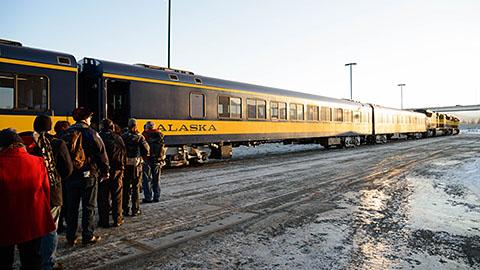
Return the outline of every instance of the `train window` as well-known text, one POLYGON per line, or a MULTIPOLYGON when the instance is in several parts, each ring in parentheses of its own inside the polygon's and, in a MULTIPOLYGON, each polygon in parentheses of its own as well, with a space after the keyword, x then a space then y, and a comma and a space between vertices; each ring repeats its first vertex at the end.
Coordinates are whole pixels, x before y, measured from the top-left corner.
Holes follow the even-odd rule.
POLYGON ((331 108, 325 107, 321 107, 321 121, 330 121, 332 120, 331 113, 331 108))
POLYGON ((297 108, 296 104, 292 104, 291 102, 290 107, 290 120, 297 120, 297 108))
POLYGON ((287 104, 282 102, 280 103, 279 104, 279 118, 283 120, 286 120, 287 118, 287 104))
POLYGON ((266 101, 262 100, 256 100, 257 104, 257 118, 260 119, 266 119, 266 101))
POLYGON ((221 117, 226 117, 226 118, 230 117, 229 106, 229 97, 221 96, 219 96, 218 103, 218 116, 221 117))
POLYGON ((241 103, 241 99, 239 98, 230 98, 230 113, 231 118, 241 118, 242 114, 241 103))
POLYGON ((343 122, 343 109, 339 108, 335 108, 334 110, 333 117, 333 121, 342 122, 343 122))
POLYGON ((304 120, 304 105, 300 104, 297 104, 297 120, 304 120))
POLYGON ((266 101, 262 100, 252 99, 247 99, 247 104, 248 118, 251 119, 266 119, 266 101))
POLYGON ((48 97, 47 95, 48 79, 43 76, 19 75, 17 77, 17 83, 18 87, 17 92, 17 108, 21 110, 26 110, 43 111, 47 110, 47 101, 48 97))
POLYGON ((0 73, 0 109, 13 109, 14 107, 14 90, 15 80, 13 76, 14 75, 4 74, 0 73))
POLYGON ((71 64, 70 58, 66 57, 63 57, 59 56, 58 58, 57 56, 57 61, 59 64, 66 65, 70 66, 71 64))
POLYGON ((173 74, 169 74, 169 76, 170 80, 175 81, 179 81, 179 77, 177 75, 173 74))
POLYGON ((270 103, 271 111, 271 119, 278 119, 279 117, 279 106, 278 102, 272 102, 270 103))
POLYGON ((352 122, 352 111, 350 110, 344 110, 344 121, 347 122, 352 122))
POLYGON ((219 96, 218 103, 218 116, 222 118, 241 118, 241 111, 242 113, 241 104, 241 99, 239 98, 229 97, 223 96, 219 96))
POLYGON ((190 114, 192 118, 204 118, 205 116, 205 96, 202 94, 191 93, 190 96, 190 114))
POLYGON ((257 118, 257 114, 256 103, 255 99, 247 99, 247 102, 248 118, 254 119, 257 118))
POLYGON ((196 78, 194 79, 196 84, 202 84, 203 83, 201 79, 200 78, 196 78))
POLYGON ((318 121, 319 119, 319 110, 318 106, 311 105, 307 105, 307 120, 312 121, 318 121))

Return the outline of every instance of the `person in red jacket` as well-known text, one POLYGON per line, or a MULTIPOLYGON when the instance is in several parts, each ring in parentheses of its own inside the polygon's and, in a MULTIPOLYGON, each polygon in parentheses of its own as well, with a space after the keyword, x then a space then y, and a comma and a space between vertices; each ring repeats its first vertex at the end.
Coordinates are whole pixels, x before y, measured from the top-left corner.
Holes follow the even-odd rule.
POLYGON ((13 129, 5 129, 0 132, 0 211, 2 215, 0 222, 0 269, 12 269, 14 258, 14 250, 16 245, 19 251, 22 269, 41 269, 40 245, 42 236, 54 230, 55 226, 50 210, 50 193, 47 173, 43 159, 27 153, 21 139, 13 129))

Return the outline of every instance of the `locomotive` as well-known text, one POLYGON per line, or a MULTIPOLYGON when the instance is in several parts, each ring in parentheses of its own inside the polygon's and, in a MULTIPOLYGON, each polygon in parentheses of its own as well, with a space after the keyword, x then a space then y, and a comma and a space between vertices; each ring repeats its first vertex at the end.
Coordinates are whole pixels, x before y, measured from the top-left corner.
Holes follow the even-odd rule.
POLYGON ((243 83, 196 75, 192 72, 144 64, 130 65, 86 57, 77 62, 74 55, 26 47, 15 41, 0 40, 0 128, 12 127, 20 131, 31 130, 33 119, 39 113, 51 114, 53 121, 64 120, 72 122, 71 112, 78 106, 88 107, 95 112, 92 122, 98 124, 102 118, 109 118, 122 127, 126 126, 129 118, 136 118, 140 126, 152 120, 165 136, 169 166, 206 161, 208 157, 217 158, 229 158, 232 154, 232 148, 241 145, 253 145, 264 142, 305 143, 318 143, 325 147, 354 147, 364 143, 384 143, 393 138, 421 138, 442 135, 459 134, 459 119, 450 115, 424 110, 413 111, 396 109, 349 100, 338 99, 274 88, 243 83))

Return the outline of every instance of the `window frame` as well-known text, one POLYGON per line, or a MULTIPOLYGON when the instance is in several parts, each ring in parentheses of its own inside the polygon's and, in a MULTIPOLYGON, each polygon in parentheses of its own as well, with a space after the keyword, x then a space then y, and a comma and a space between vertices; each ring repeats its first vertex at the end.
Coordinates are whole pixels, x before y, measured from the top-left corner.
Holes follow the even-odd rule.
POLYGON ((250 120, 267 120, 268 118, 268 104, 267 100, 262 99, 258 98, 247 98, 247 119, 250 120), (264 114, 264 118, 259 118, 259 102, 263 102, 265 106, 264 114), (255 117, 251 117, 250 114, 250 106, 252 106, 252 104, 250 104, 248 103, 253 101, 254 102, 253 107, 254 105, 255 111, 255 117))
POLYGON ((309 121, 314 122, 318 122, 320 119, 319 110, 320 106, 316 105, 307 104, 306 120, 309 121), (312 119, 309 119, 310 113, 310 109, 313 108, 312 117, 312 119))
POLYGON ((0 70, 0 73, 7 75, 11 75, 14 79, 14 100, 13 108, 11 109, 0 108, 0 111, 5 112, 19 112, 30 113, 49 112, 51 109, 51 81, 49 76, 43 73, 36 74, 32 73, 22 73, 8 72, 0 70), (19 76, 42 77, 46 79, 46 105, 44 110, 26 109, 18 109, 19 86, 18 79, 19 76))
POLYGON ((242 103, 243 105, 242 99, 241 97, 226 95, 218 95, 217 98, 217 118, 220 119, 226 119, 237 120, 241 120, 243 115, 243 110, 242 103), (219 102, 221 97, 226 98, 228 98, 228 117, 226 116, 220 116, 220 114, 218 110, 218 105, 220 105, 220 103, 219 102), (238 117, 232 117, 231 106, 231 99, 234 98, 241 100, 240 101, 240 116, 238 117))
POLYGON ((288 103, 286 102, 278 102, 279 117, 278 120, 281 121, 288 121, 288 112, 289 114, 288 107, 288 103), (284 108, 285 112, 283 116, 281 113, 281 104, 284 105, 284 108), (284 118, 281 117, 284 116, 284 118))
POLYGON ((270 119, 273 120, 280 120, 279 106, 279 102, 275 101, 270 101, 270 119), (274 118, 274 112, 273 114, 274 106, 276 109, 276 114, 274 118), (276 106, 273 105, 276 104, 276 106))

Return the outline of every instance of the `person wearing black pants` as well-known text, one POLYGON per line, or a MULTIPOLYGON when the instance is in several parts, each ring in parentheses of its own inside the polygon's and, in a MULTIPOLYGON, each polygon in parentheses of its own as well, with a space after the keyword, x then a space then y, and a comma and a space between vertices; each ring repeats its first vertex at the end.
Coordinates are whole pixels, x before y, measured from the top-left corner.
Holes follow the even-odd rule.
POLYGON ((93 129, 90 126, 93 113, 88 108, 80 107, 73 110, 73 117, 76 123, 68 128, 62 137, 67 144, 73 164, 74 170, 70 178, 66 180, 67 198, 67 225, 66 236, 68 244, 72 247, 77 241, 76 233, 78 226, 78 219, 80 200, 82 201, 82 241, 84 245, 96 243, 101 237, 94 234, 94 211, 95 211, 98 188, 98 181, 105 181, 109 176, 109 162, 104 143, 98 133, 93 129))
MULTIPOLYGON (((38 238, 22 243, 16 245, 19 251, 21 266, 22 264, 22 269, 41 269, 42 258, 39 251, 40 250, 41 238, 38 238)), ((5 246, 0 247, 0 269, 13 269, 15 245, 5 246)))
POLYGON ((97 238, 93 236, 94 230, 94 214, 96 205, 97 189, 98 189, 96 177, 84 177, 81 175, 75 174, 70 177, 66 183, 67 193, 68 193, 67 200, 67 224, 66 237, 70 245, 75 245, 76 235, 78 226, 78 222, 80 199, 82 203, 82 239, 88 239, 97 238))
POLYGON ((115 126, 111 120, 107 119, 103 119, 101 123, 101 130, 99 134, 105 144, 110 166, 110 176, 108 180, 102 181, 99 184, 98 200, 99 222, 99 227, 110 227, 109 220, 110 202, 111 200, 111 206, 113 222, 113 226, 119 226, 123 224, 122 208, 123 176, 126 159, 126 150, 122 137, 114 132, 115 126))
POLYGON ((130 197, 132 201, 131 206, 131 215, 134 216, 140 214, 140 197, 139 195, 141 186, 142 168, 143 161, 148 158, 150 152, 150 148, 143 135, 140 134, 137 128, 137 120, 132 118, 128 122, 128 130, 122 136, 126 149, 126 163, 125 176, 123 182, 123 212, 124 216, 129 215, 130 197))

